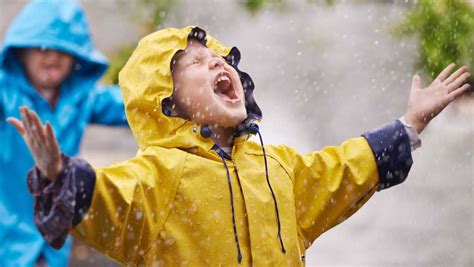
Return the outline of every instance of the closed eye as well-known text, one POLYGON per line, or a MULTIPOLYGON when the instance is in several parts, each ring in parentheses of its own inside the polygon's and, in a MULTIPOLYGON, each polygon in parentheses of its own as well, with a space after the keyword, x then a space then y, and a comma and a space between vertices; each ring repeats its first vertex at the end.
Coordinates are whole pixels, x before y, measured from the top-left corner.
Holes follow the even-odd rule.
POLYGON ((198 58, 193 58, 192 60, 188 61, 190 63, 186 64, 189 66, 196 65, 201 63, 201 60, 198 58))
MULTIPOLYGON (((192 59, 191 63, 188 65, 194 65, 199 64, 204 60, 205 56, 201 56, 197 57, 194 57, 196 58, 192 59)), ((221 58, 222 60, 222 57, 218 55, 214 54, 213 54, 209 57, 214 58, 221 58)))

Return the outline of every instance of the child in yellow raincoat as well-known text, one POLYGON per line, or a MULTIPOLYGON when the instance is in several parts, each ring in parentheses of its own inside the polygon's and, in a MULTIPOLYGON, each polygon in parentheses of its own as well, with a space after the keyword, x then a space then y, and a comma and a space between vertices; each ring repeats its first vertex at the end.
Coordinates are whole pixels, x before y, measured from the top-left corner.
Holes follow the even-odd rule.
POLYGON ((77 238, 122 264, 159 266, 164 265, 240 265, 269 266, 304 265, 305 252, 319 235, 349 217, 377 191, 404 182, 412 163, 411 150, 419 146, 418 133, 455 98, 470 87, 464 82, 469 75, 465 66, 450 74, 455 64, 448 66, 428 88, 421 89, 419 76, 414 76, 407 111, 404 117, 379 129, 348 140, 341 145, 302 155, 289 147, 264 145, 256 123, 261 119, 262 114, 253 96, 254 85, 249 75, 238 68, 240 54, 237 48, 227 48, 196 26, 180 29, 166 29, 143 38, 119 76, 129 124, 140 148, 134 158, 105 168, 93 168, 87 162, 61 154, 49 124, 43 125, 31 110, 22 107, 22 121, 10 119, 29 146, 36 161, 36 167, 29 173, 28 184, 35 198, 35 222, 47 241, 54 247, 61 247, 69 230, 77 238), (259 135, 260 143, 249 141, 249 136, 259 135))

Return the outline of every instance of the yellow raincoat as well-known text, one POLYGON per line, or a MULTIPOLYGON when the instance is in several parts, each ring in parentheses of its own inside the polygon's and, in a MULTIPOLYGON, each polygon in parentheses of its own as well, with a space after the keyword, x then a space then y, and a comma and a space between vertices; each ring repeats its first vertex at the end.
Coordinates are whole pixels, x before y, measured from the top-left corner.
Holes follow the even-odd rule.
MULTIPOLYGON (((139 146, 139 150, 135 158, 106 168, 95 169, 97 177, 91 205, 83 221, 73 229, 73 235, 121 264, 155 266, 168 265, 212 266, 216 265, 233 266, 295 266, 304 265, 304 252, 317 237, 355 212, 377 190, 378 180, 377 166, 371 148, 363 137, 351 139, 337 147, 329 147, 302 156, 287 146, 265 146, 269 179, 277 201, 281 226, 281 236, 286 252, 284 253, 278 237, 278 225, 273 197, 266 180, 264 156, 260 145, 248 140, 249 135, 243 135, 235 139, 231 160, 226 159, 232 188, 232 205, 226 169, 221 158, 213 148, 214 141, 201 135, 201 127, 183 119, 164 115, 161 102, 172 94, 173 88, 170 66, 173 55, 187 46, 188 35, 196 28, 189 27, 181 29, 167 29, 156 32, 142 39, 132 56, 120 74, 120 83, 123 93, 128 121, 139 146), (233 217, 243 261, 239 265, 234 230, 233 217)), ((207 46, 222 57, 228 55, 231 50, 207 35, 207 46)))

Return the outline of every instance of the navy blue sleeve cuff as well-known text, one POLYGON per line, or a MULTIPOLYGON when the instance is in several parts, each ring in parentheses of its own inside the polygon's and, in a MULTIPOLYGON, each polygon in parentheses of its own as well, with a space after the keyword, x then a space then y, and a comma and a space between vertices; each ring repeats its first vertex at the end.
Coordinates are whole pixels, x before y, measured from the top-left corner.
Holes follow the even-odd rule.
POLYGON ((63 168, 55 181, 50 181, 40 173, 40 171, 35 167, 29 172, 27 180, 29 189, 35 198, 35 208, 34 221, 37 227, 49 245, 57 249, 61 248, 65 241, 70 229, 81 222, 90 207, 94 190, 96 177, 94 170, 86 161, 62 155, 63 168))
POLYGON ((380 180, 378 191, 383 190, 401 183, 405 180, 413 163, 409 137, 402 123, 398 119, 396 121, 375 130, 362 134, 369 144, 374 154, 376 161, 380 180))
POLYGON ((92 199, 95 186, 96 176, 95 172, 91 166, 85 161, 77 158, 69 158, 68 170, 74 172, 73 176, 75 177, 75 185, 76 189, 75 200, 74 216, 72 222, 72 226, 74 227, 80 223, 89 209, 92 202, 92 199))

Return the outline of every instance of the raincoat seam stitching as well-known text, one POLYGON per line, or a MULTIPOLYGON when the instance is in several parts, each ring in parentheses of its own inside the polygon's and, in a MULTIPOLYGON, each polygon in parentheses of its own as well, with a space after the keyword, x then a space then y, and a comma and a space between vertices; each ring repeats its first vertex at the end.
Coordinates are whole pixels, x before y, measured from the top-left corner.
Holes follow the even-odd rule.
MULTIPOLYGON (((289 171, 289 167, 285 166, 285 164, 281 162, 278 158, 279 157, 275 157, 271 152, 267 152, 266 155, 274 160, 278 163, 288 176, 290 179, 293 185, 294 185, 294 176, 293 176, 291 171, 289 171)), ((263 153, 260 154, 256 152, 244 152, 247 154, 255 156, 262 156, 263 158, 263 153)))
MULTIPOLYGON (((174 177, 174 183, 172 189, 173 191, 170 195, 170 201, 169 205, 166 205, 166 215, 163 220, 163 222, 160 228, 156 229, 154 233, 152 233, 152 237, 151 242, 154 242, 158 237, 158 236, 164 228, 165 225, 168 219, 171 212, 171 208, 176 200, 176 196, 179 188, 181 179, 183 175, 184 170, 188 156, 188 152, 187 154, 186 152, 178 168, 178 170, 174 177), (172 197, 171 196, 173 193, 172 197)), ((151 244, 148 246, 148 250, 150 248, 151 244)))
MULTIPOLYGON (((145 223, 146 219, 144 218, 142 218, 140 233, 139 237, 139 241, 138 248, 143 243, 142 240, 144 239, 142 239, 145 227, 145 223)), ((132 258, 132 262, 133 262, 138 266, 137 260, 138 256, 138 250, 135 250, 135 251, 131 258, 132 258)), ((144 211, 145 210, 143 205, 142 203, 139 207, 144 211)), ((139 182, 139 186, 142 192, 143 192, 143 188, 139 182)))

